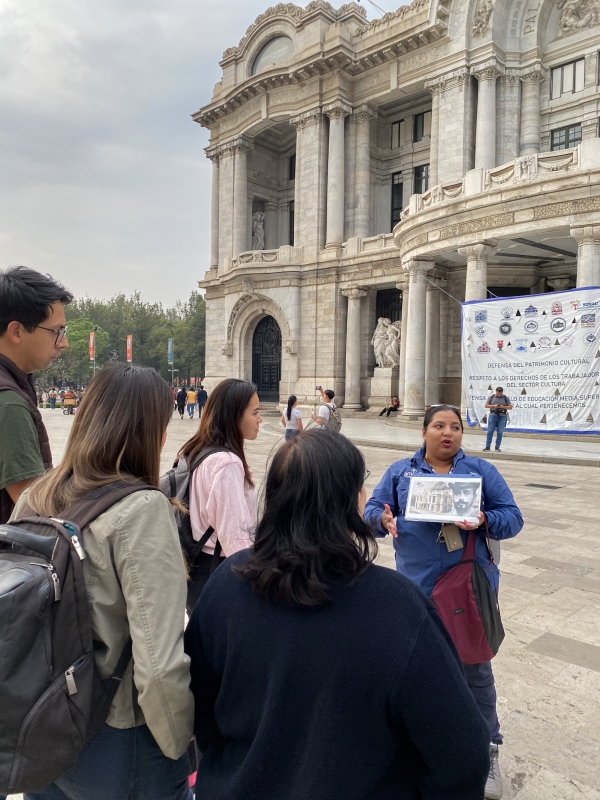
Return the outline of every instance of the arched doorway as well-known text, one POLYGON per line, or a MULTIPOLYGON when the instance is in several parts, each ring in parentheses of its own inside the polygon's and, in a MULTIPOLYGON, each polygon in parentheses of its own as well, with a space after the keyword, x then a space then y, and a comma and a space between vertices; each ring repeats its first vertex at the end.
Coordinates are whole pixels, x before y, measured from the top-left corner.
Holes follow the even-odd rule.
POLYGON ((267 402, 279 402, 279 384, 281 377, 281 363, 282 341, 280 326, 272 316, 266 316, 258 323, 253 334, 252 351, 252 380, 257 385, 260 400, 267 402))

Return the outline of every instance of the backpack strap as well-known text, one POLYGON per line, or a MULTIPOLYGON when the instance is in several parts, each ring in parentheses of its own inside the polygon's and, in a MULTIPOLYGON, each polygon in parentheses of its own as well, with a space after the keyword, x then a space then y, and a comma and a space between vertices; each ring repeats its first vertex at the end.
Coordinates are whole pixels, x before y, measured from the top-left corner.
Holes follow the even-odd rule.
POLYGON ((133 483, 127 483, 123 481, 118 481, 93 490, 88 493, 62 512, 61 517, 78 525, 81 531, 96 519, 125 497, 140 491, 151 490, 160 492, 160 488, 139 482, 133 483))
MULTIPOLYGON (((214 445, 205 448, 197 454, 189 466, 190 480, 192 474, 203 461, 211 455, 218 452, 232 452, 231 449, 225 446, 214 445)), ((200 554, 214 532, 214 528, 210 525, 201 538, 197 543, 195 550, 195 555, 200 554)), ((220 557, 222 549, 221 544, 217 538, 214 551, 209 574, 213 573, 220 563, 220 557)))

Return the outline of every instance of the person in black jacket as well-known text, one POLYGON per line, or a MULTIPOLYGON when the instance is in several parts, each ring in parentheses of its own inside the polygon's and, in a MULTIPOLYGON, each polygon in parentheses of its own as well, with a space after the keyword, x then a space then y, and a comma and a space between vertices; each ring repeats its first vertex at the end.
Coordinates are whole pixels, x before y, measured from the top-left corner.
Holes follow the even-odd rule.
POLYGON ((272 460, 266 480, 264 512, 255 532, 255 548, 232 555, 211 576, 194 610, 185 635, 185 648, 191 659, 191 686, 195 699, 195 735, 203 756, 197 776, 197 796, 222 800, 482 800, 489 764, 489 733, 465 681, 458 655, 434 608, 414 584, 392 570, 372 564, 377 546, 372 528, 361 517, 366 502, 364 460, 355 446, 341 434, 328 431, 308 431, 282 445, 272 460))

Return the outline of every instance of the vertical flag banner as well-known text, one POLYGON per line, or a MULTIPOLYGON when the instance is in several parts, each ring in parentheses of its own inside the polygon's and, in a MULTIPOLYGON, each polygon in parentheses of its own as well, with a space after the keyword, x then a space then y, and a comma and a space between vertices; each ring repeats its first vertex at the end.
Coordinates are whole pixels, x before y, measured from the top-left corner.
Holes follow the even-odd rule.
POLYGON ((497 387, 502 387, 513 408, 509 413, 507 430, 538 431, 557 433, 600 433, 600 287, 586 287, 569 291, 462 303, 462 372, 469 424, 486 428, 489 410, 484 407, 497 387))
POLYGON ((127 337, 126 344, 126 358, 127 362, 131 363, 132 361, 132 335, 128 335, 127 337))
POLYGON ((90 361, 95 361, 95 332, 91 331, 89 335, 89 357, 90 361))
POLYGON ((169 338, 168 341, 168 349, 167 360, 169 365, 173 365, 173 338, 169 338))

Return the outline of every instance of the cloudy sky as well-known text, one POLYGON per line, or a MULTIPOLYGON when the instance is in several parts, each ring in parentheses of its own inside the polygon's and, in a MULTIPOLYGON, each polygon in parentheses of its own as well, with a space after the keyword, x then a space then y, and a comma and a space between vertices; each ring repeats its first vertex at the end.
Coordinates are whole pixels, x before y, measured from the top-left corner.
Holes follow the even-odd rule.
MULTIPOLYGON (((208 132, 192 121, 189 115, 210 100, 214 84, 220 79, 219 61, 225 48, 237 44, 248 26, 270 3, 264 0, 31 0, 0 0, 0 267, 22 264, 53 274, 76 293, 108 298, 118 291, 141 291, 147 300, 168 303, 187 298, 207 268, 209 257, 210 164, 202 152, 208 141, 208 132)), ((397 0, 377 0, 385 11, 403 4, 397 0)), ((376 14, 366 1, 369 18, 376 14)))

